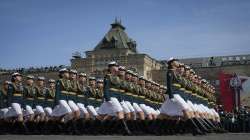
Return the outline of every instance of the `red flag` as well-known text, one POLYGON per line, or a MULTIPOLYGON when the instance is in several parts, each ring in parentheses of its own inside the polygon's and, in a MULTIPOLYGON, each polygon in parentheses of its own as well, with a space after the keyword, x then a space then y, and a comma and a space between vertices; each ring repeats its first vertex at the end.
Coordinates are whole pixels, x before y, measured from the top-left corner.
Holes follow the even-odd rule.
POLYGON ((222 72, 221 71, 219 75, 220 85, 220 94, 221 92, 220 97, 222 105, 223 104, 225 111, 230 112, 233 110, 234 102, 234 92, 232 88, 230 86, 230 79, 234 76, 231 74, 226 74, 222 72))

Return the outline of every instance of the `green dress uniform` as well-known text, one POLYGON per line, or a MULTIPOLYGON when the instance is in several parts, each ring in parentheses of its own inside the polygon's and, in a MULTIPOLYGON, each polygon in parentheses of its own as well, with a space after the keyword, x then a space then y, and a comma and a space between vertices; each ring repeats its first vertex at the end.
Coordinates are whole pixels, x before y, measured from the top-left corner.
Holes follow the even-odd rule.
POLYGON ((140 104, 142 103, 142 100, 138 97, 139 93, 139 88, 137 84, 132 82, 131 82, 130 86, 132 86, 130 88, 132 89, 131 94, 132 92, 131 101, 136 102, 140 104))
MULTIPOLYGON (((125 94, 129 96, 130 98, 133 94, 133 83, 129 81, 127 81, 127 86, 126 87, 125 94)), ((132 99, 131 98, 131 100, 132 100, 132 99)))
POLYGON ((150 93, 151 91, 148 87, 147 90, 145 92, 145 101, 149 102, 150 100, 149 101, 150 97, 150 93))
POLYGON ((145 90, 147 89, 141 86, 138 86, 139 90, 139 96, 138 97, 143 104, 145 104, 145 90))
POLYGON ((167 87, 167 92, 169 95, 169 97, 170 99, 174 97, 173 94, 178 94, 177 88, 178 90, 177 86, 173 85, 177 83, 176 75, 174 71, 175 70, 169 69, 167 72, 167 77, 166 75, 167 79, 167 85, 168 89, 167 87))
POLYGON ((100 106, 102 102, 103 96, 103 89, 97 88, 96 91, 96 96, 97 106, 100 106))
POLYGON ((59 100, 66 100, 67 102, 69 93, 70 85, 70 81, 67 79, 59 79, 56 83, 56 93, 55 100, 56 98, 56 102, 57 104, 59 100))
POLYGON ((150 101, 148 105, 153 106, 151 107, 155 107, 155 105, 156 107, 155 102, 157 98, 157 92, 156 91, 152 91, 152 95, 150 101))
POLYGON ((180 85, 180 89, 179 87, 181 97, 185 100, 189 99, 188 98, 187 93, 185 91, 186 80, 183 76, 179 75, 177 76, 178 82, 180 85))
POLYGON ((70 83, 69 93, 67 99, 67 100, 71 100, 75 102, 77 102, 77 90, 78 92, 77 81, 75 80, 71 80, 70 83))
POLYGON ((121 96, 123 96, 123 99, 126 101, 131 101, 132 99, 131 100, 132 97, 127 93, 128 83, 126 80, 120 80, 120 90, 121 88, 120 92, 121 90, 121 96))
POLYGON ((110 89, 110 94, 112 97, 116 97, 119 101, 122 101, 123 100, 122 93, 120 93, 120 83, 121 81, 119 77, 115 75, 109 74, 108 74, 105 76, 107 80, 108 78, 110 82, 110 87, 109 91, 110 89))
POLYGON ((87 94, 87 86, 78 82, 77 83, 78 88, 77 95, 77 102, 85 104, 87 103, 87 97, 88 99, 87 94))
POLYGON ((133 93, 135 94, 132 94, 136 97, 138 97, 140 94, 139 85, 135 83, 133 83, 133 93))
POLYGON ((97 105, 96 96, 97 98, 96 88, 94 87, 88 86, 87 89, 87 103, 88 105, 92 105, 96 107, 97 105))
POLYGON ((170 69, 169 71, 168 69, 167 76, 167 81, 168 79, 167 84, 169 85, 166 85, 170 88, 168 88, 168 92, 170 96, 168 97, 172 98, 173 94, 179 94, 181 97, 183 92, 179 89, 181 89, 180 80, 180 78, 178 74, 177 75, 175 71, 170 69))
POLYGON ((194 98, 192 94, 191 87, 192 85, 190 80, 186 79, 185 92, 185 93, 187 97, 186 98, 191 101, 194 102, 194 98))
POLYGON ((45 107, 46 107, 46 102, 45 104, 47 93, 48 95, 48 89, 45 87, 36 87, 36 94, 35 105, 39 105, 45 107))
POLYGON ((22 83, 17 84, 15 83, 11 83, 10 85, 9 83, 8 90, 8 106, 11 106, 11 103, 18 103, 22 106, 24 102, 23 101, 23 95, 24 89, 22 83))
POLYGON ((25 86, 24 89, 24 93, 23 98, 24 96, 24 101, 25 105, 30 105, 28 106, 34 107, 35 102, 34 101, 36 98, 36 88, 33 86, 25 86))
POLYGON ((3 89, 1 90, 0 91, 0 108, 4 108, 8 107, 8 98, 7 91, 3 89))
POLYGON ((51 107, 53 108, 55 105, 55 96, 56 90, 54 89, 49 88, 48 90, 47 88, 47 93, 45 98, 45 102, 46 106, 51 107))

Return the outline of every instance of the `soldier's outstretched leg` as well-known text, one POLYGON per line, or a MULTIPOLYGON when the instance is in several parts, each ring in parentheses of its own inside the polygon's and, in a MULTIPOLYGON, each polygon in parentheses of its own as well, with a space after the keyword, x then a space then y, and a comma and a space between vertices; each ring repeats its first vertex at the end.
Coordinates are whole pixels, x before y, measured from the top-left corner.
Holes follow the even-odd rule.
POLYGON ((132 134, 127 125, 125 120, 123 119, 118 119, 120 120, 115 120, 115 123, 113 131, 114 129, 114 133, 121 135, 131 135, 132 134))
POLYGON ((201 131, 205 132, 206 133, 210 133, 210 132, 206 126, 197 118, 193 118, 194 121, 201 131))
POLYGON ((189 119, 185 121, 185 128, 195 136, 196 135, 204 135, 205 133, 201 131, 194 121, 191 119, 189 119))

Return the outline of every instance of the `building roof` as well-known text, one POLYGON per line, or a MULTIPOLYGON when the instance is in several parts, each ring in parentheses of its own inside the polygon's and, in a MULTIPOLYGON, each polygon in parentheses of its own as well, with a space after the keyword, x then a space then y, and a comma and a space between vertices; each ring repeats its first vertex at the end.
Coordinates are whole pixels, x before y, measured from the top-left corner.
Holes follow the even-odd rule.
POLYGON ((103 38, 97 45, 94 49, 94 50, 105 49, 112 49, 117 48, 115 49, 126 48, 132 50, 134 52, 136 52, 136 42, 130 38, 128 36, 126 32, 125 31, 126 28, 122 25, 121 20, 119 22, 116 18, 114 22, 114 23, 111 24, 111 28, 106 34, 103 38))

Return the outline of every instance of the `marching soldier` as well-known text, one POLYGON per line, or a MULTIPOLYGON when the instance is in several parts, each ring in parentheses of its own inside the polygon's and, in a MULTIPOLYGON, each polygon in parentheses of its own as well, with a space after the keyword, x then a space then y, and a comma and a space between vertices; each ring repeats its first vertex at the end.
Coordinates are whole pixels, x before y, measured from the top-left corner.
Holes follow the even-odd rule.
POLYGON ((78 80, 77 84, 78 86, 77 101, 81 103, 87 103, 87 98, 86 100, 87 96, 87 77, 86 73, 80 73, 78 76, 78 80))
POLYGON ((4 81, 2 88, 0 91, 0 107, 1 109, 4 108, 8 107, 8 92, 7 94, 8 90, 8 85, 11 83, 8 81, 4 81))
POLYGON ((45 99, 48 93, 48 90, 45 86, 45 77, 40 76, 40 77, 37 78, 36 91, 36 98, 35 102, 37 102, 34 104, 44 107, 46 106, 45 101, 46 101, 45 99))
POLYGON ((92 105, 96 106, 97 104, 96 99, 97 95, 96 84, 96 78, 94 77, 89 77, 89 86, 87 88, 87 93, 88 101, 88 105, 92 105))
POLYGON ((138 74, 133 72, 132 75, 132 80, 131 78, 133 90, 133 95, 131 96, 138 97, 139 93, 140 95, 139 91, 138 78, 138 74))
MULTIPOLYGON (((162 105, 160 111, 159 119, 166 120, 165 125, 169 126, 170 125, 179 126, 184 124, 184 122, 179 123, 178 119, 181 118, 184 120, 186 120, 185 122, 185 126, 182 127, 188 127, 185 129, 191 130, 191 132, 195 135, 199 134, 203 134, 200 129, 191 118, 190 112, 190 108, 188 105, 180 95, 179 95, 177 90, 175 86, 174 85, 177 80, 176 79, 176 75, 175 73, 178 66, 178 60, 173 58, 170 58, 168 62, 167 81, 167 92, 168 96, 166 96, 166 100, 165 101, 162 105)), ((173 129, 176 130, 176 129, 177 128, 173 129)))
POLYGON ((69 73, 68 69, 64 68, 60 70, 59 71, 59 78, 60 78, 56 83, 56 94, 55 99, 56 97, 56 102, 57 104, 59 100, 68 100, 68 95, 71 87, 69 77, 69 73))
POLYGON ((128 83, 126 79, 126 70, 124 66, 119 66, 118 71, 119 69, 118 76, 120 80, 120 88, 119 93, 122 95, 119 95, 123 97, 121 98, 128 101, 131 100, 131 97, 125 93, 126 89, 127 89, 128 83))
POLYGON ((127 126, 125 121, 124 120, 124 114, 123 109, 120 103, 116 97, 113 96, 115 95, 110 93, 115 91, 111 89, 119 87, 119 78, 117 77, 118 65, 116 62, 110 62, 108 66, 108 72, 109 72, 106 76, 105 74, 104 83, 104 101, 102 105, 100 107, 98 111, 98 113, 102 115, 106 115, 107 116, 103 118, 105 119, 109 119, 108 118, 112 117, 112 114, 116 116, 115 117, 117 121, 112 122, 111 124, 115 124, 112 130, 117 132, 117 129, 120 129, 118 130, 123 132, 121 133, 131 134, 131 133, 127 126), (118 128, 122 125, 122 129, 118 128))
POLYGON ((30 75, 29 75, 25 78, 27 78, 26 82, 26 86, 24 88, 24 96, 23 94, 24 98, 25 104, 30 106, 31 107, 35 106, 34 105, 34 101, 36 98, 36 89, 34 83, 34 76, 30 75))
POLYGON ((125 94, 130 97, 130 96, 134 95, 132 94, 133 92, 133 88, 131 80, 132 78, 132 71, 130 70, 126 70, 125 76, 125 80, 126 82, 125 83, 127 84, 122 84, 122 81, 121 84, 125 89, 123 90, 125 90, 125 94))
POLYGON ((103 97, 103 80, 102 79, 98 79, 97 82, 97 94, 96 98, 101 100, 103 97))
POLYGON ((139 77, 139 82, 138 82, 140 86, 139 87, 139 94, 140 92, 139 96, 140 98, 145 99, 146 92, 145 81, 144 77, 142 76, 139 77))
POLYGON ((22 82, 22 76, 21 74, 16 72, 17 73, 13 73, 11 79, 11 84, 9 84, 8 91, 8 106, 11 106, 11 103, 18 103, 19 105, 23 105, 23 92, 24 90, 22 82))
POLYGON ((49 82, 48 94, 47 92, 46 96, 47 94, 46 98, 46 102, 48 103, 46 103, 48 107, 54 107, 55 105, 55 101, 56 87, 55 88, 56 84, 55 85, 56 81, 53 79, 49 79, 48 83, 49 82))
POLYGON ((70 88, 68 98, 68 100, 72 100, 72 101, 76 102, 78 88, 77 85, 77 71, 73 69, 71 69, 69 74, 70 84, 70 88))
POLYGON ((145 82, 145 86, 147 90, 145 92, 145 100, 148 102, 150 102, 151 94, 151 90, 152 84, 151 86, 151 81, 147 80, 145 82))

